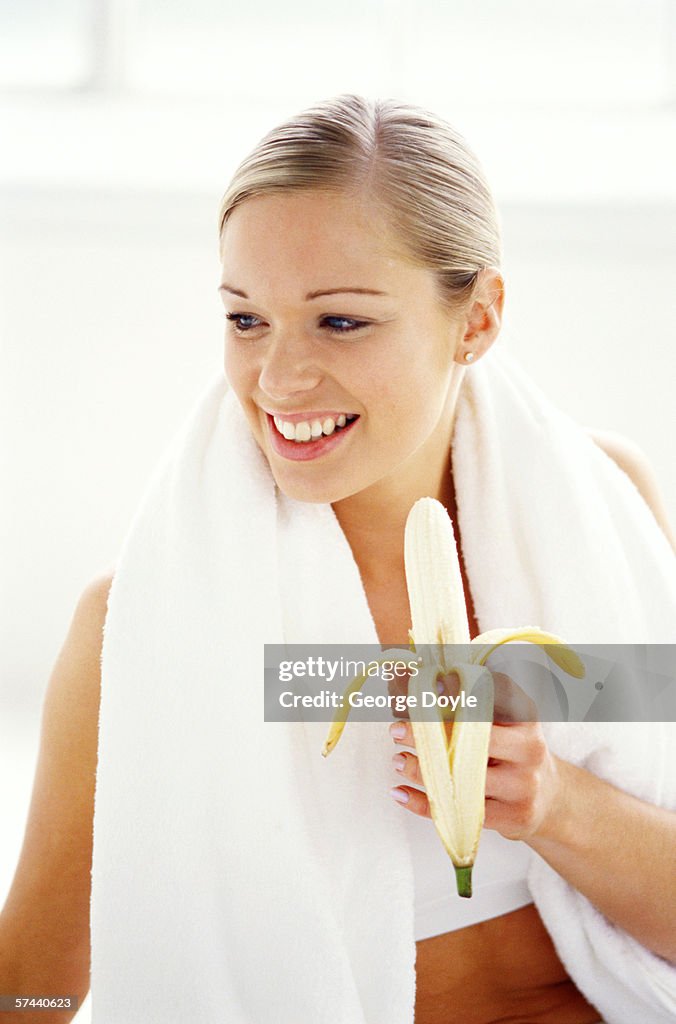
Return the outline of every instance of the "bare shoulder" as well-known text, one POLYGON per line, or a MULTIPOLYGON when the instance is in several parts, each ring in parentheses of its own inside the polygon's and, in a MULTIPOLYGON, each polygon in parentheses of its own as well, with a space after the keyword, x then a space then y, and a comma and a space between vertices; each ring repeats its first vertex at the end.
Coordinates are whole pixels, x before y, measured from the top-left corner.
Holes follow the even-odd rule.
POLYGON ((27 990, 73 992, 84 998, 89 987, 89 913, 93 835, 93 814, 98 745, 98 721, 100 697, 100 659, 108 596, 113 577, 113 571, 102 573, 86 585, 77 601, 65 639, 50 675, 43 702, 38 757, 23 844, 9 895, 0 916, 1 946, 14 949, 21 980, 27 990))
POLYGON ((114 569, 110 569, 102 572, 91 580, 83 589, 78 605, 81 604, 87 605, 91 609, 95 607, 98 609, 99 613, 106 610, 109 591, 114 577, 114 569))
POLYGON ((69 634, 74 633, 73 640, 93 644, 99 657, 101 648, 103 626, 107 612, 108 597, 114 576, 114 570, 106 571, 95 577, 85 586, 76 605, 69 634))
POLYGON ((676 551, 676 534, 671 526, 666 507, 655 472, 643 449, 634 441, 617 432, 588 428, 587 432, 590 437, 630 478, 653 513, 659 525, 676 551))

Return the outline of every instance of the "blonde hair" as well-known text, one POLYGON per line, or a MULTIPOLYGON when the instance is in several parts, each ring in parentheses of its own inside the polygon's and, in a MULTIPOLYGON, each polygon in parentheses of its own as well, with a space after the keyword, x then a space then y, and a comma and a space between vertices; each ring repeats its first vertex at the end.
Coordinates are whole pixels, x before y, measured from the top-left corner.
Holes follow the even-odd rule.
POLYGON ((497 209, 479 162, 462 137, 443 119, 424 109, 391 99, 369 100, 354 94, 343 94, 315 104, 269 131, 237 168, 221 202, 219 213, 219 246, 226 220, 236 207, 249 198, 274 192, 320 190, 344 193, 358 191, 374 199, 389 220, 411 261, 436 274, 441 302, 454 306, 470 297, 479 271, 486 267, 500 268, 501 244, 497 209))

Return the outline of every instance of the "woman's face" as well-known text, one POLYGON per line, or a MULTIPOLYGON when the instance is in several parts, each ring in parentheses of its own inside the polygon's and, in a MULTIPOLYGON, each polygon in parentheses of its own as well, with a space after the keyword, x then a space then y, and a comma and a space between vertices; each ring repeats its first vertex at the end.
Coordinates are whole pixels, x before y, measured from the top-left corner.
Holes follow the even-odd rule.
POLYGON ((308 192, 260 196, 244 202, 232 212, 223 231, 221 296, 226 310, 225 373, 247 416, 253 435, 268 461, 277 484, 285 494, 302 501, 332 503, 379 485, 399 492, 415 479, 417 486, 448 451, 452 413, 449 398, 464 370, 454 359, 466 322, 450 315, 440 303, 433 274, 409 263, 374 203, 351 195, 308 192))

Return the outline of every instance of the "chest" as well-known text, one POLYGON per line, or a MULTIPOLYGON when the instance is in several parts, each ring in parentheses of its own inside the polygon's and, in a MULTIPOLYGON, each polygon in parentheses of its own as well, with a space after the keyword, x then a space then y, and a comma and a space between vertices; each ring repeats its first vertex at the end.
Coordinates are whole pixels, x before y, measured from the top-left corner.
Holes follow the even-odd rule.
MULTIPOLYGON (((399 573, 394 574, 384 582, 365 581, 364 586, 368 602, 374 621, 380 644, 386 647, 408 647, 409 643, 408 631, 411 625, 411 616, 403 566, 399 573)), ((460 565, 470 630, 470 638, 477 636, 480 632, 475 613, 473 599, 463 560, 460 555, 460 565)))

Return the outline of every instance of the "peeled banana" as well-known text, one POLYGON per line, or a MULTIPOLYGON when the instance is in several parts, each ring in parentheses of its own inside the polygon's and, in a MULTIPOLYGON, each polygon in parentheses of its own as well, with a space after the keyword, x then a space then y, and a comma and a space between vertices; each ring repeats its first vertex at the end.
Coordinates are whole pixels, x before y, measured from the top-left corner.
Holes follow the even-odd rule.
MULTIPOLYGON (((405 569, 412 625, 409 635, 412 650, 419 655, 420 670, 409 677, 409 696, 417 696, 417 708, 421 708, 424 691, 436 693, 437 678, 457 672, 461 694, 477 697, 477 707, 468 711, 467 701, 460 701, 453 715, 450 743, 447 739, 445 717, 435 702, 423 721, 418 712, 410 718, 421 773, 434 825, 454 866, 458 895, 472 897, 472 873, 485 816, 485 792, 489 742, 493 721, 493 677, 485 662, 499 645, 512 641, 525 641, 542 645, 548 657, 569 675, 580 679, 586 674, 583 662, 559 637, 533 626, 489 631, 471 639, 453 525, 442 503, 429 497, 419 499, 410 510, 405 527, 405 569)), ((326 757, 339 740, 349 712, 349 701, 344 700, 344 707, 334 717, 322 753, 326 757)), ((346 695, 359 689, 368 677, 358 676, 347 686, 346 695)), ((383 661, 409 653, 395 650, 384 652, 383 661)))

